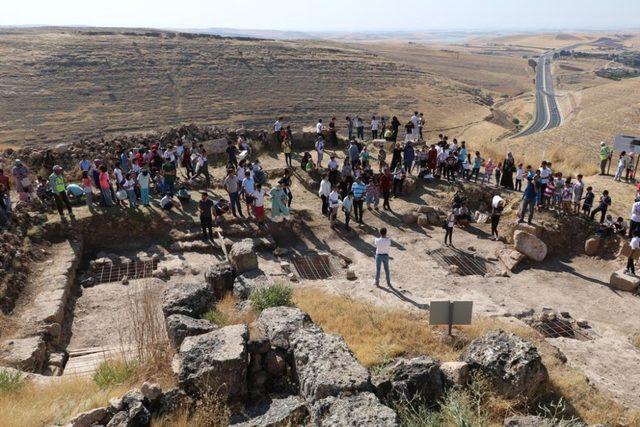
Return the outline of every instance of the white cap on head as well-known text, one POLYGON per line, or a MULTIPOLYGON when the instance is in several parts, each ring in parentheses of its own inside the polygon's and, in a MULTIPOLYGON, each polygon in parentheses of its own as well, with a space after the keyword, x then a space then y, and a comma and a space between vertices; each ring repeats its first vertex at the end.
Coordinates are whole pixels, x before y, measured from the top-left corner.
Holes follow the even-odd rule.
POLYGON ((607 145, 606 144, 606 142, 605 141, 601 141, 600 145, 603 146, 607 145))

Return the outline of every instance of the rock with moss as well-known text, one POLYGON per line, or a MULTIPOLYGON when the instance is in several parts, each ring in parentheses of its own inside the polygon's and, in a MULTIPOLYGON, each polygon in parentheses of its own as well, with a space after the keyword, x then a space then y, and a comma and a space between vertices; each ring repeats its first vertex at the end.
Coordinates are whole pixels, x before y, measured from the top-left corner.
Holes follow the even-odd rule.
POLYGON ((378 427, 391 427, 398 426, 398 421, 396 413, 390 408, 382 404, 373 393, 365 392, 354 395, 341 397, 329 396, 312 404, 311 409, 311 424, 324 427, 340 427, 344 426, 363 427, 375 426, 378 427))
POLYGON ((421 356, 411 359, 398 359, 373 377, 372 382, 375 387, 377 395, 383 402, 387 403, 412 401, 414 399, 420 399, 429 405, 435 405, 442 395, 444 388, 442 374, 440 368, 440 362, 428 356, 421 356))

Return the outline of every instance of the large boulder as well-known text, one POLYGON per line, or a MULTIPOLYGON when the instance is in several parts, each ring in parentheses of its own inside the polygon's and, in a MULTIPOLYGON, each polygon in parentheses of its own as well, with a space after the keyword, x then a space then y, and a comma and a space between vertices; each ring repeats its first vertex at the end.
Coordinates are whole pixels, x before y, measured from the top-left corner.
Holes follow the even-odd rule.
POLYGON ((232 325, 201 335, 185 338, 178 353, 174 357, 172 368, 178 379, 178 385, 190 395, 196 395, 213 391, 226 398, 238 398, 243 396, 246 392, 247 357, 246 344, 248 337, 248 329, 246 325, 232 325))
POLYGON ((241 300, 247 300, 250 296, 256 289, 267 287, 273 282, 265 274, 262 270, 255 269, 257 270, 250 270, 238 275, 233 282, 233 293, 235 297, 241 300))
POLYGON ((70 427, 90 427, 96 425, 105 425, 109 420, 111 418, 107 407, 99 407, 79 414, 70 420, 67 426, 70 427))
POLYGON ((258 318, 253 324, 256 330, 269 340, 272 346, 287 350, 290 346, 290 338, 293 333, 306 326, 312 323, 310 317, 300 309, 293 307, 286 307, 282 306, 270 308, 263 310, 258 318))
POLYGON ((547 254, 547 247, 545 243, 537 237, 532 234, 520 230, 514 231, 514 245, 516 250, 524 254, 531 259, 538 262, 543 261, 547 254))
POLYGON ((193 317, 197 317, 209 310, 215 300, 214 295, 206 283, 175 283, 164 291, 162 299, 162 309, 165 316, 169 316, 173 314, 181 314, 193 317))
POLYGON ((398 425, 397 415, 392 409, 382 404, 374 394, 368 392, 364 392, 352 396, 338 397, 331 396, 320 400, 312 404, 311 411, 311 424, 316 426, 327 427, 342 427, 347 426, 360 427, 367 427, 371 426, 382 427, 393 427, 398 425))
POLYGON ((294 332, 290 340, 290 345, 293 353, 295 368, 301 395, 308 400, 312 401, 331 396, 336 396, 342 393, 352 393, 371 390, 369 373, 355 358, 342 338, 338 336, 325 334, 319 328, 309 327, 294 332))
POLYGON ((487 377, 495 386, 498 392, 508 398, 514 398, 518 396, 532 397, 548 379, 548 374, 536 347, 511 333, 500 330, 495 330, 473 341, 463 352, 460 356, 460 360, 467 363, 471 371, 478 371, 487 377))
POLYGON ((205 278, 210 288, 215 294, 216 298, 221 299, 227 292, 231 292, 233 290, 234 274, 232 267, 228 262, 223 262, 212 265, 205 271, 205 278))
POLYGON ((399 359, 371 379, 378 396, 383 402, 388 403, 403 401, 410 401, 416 396, 428 403, 435 404, 441 396, 443 391, 443 381, 439 362, 427 356, 423 356, 410 359, 399 359))
POLYGON ((595 238, 590 238, 585 241, 585 254, 589 256, 594 256, 599 254, 602 248, 603 244, 603 239, 599 237, 593 237, 595 238))
POLYGON ((289 396, 282 398, 272 398, 257 405, 246 409, 245 413, 233 416, 230 425, 233 427, 271 427, 290 426, 307 425, 309 412, 304 400, 297 396, 289 396))
POLYGON ((416 212, 410 211, 403 214, 403 223, 406 225, 413 225, 417 223, 418 219, 418 215, 416 212))
POLYGON ((495 252, 497 257, 502 263, 508 271, 512 271, 523 261, 528 257, 526 255, 516 250, 506 248, 504 249, 499 249, 495 252))
POLYGON ((168 316, 165 320, 166 324, 167 334, 171 345, 175 348, 179 348, 185 337, 203 334, 217 329, 217 326, 205 319, 199 319, 184 315, 178 314, 168 316))
POLYGON ((544 227, 540 225, 534 224, 523 223, 519 223, 514 226, 514 231, 522 231, 533 235, 536 237, 541 239, 544 231, 544 227))
POLYGON ((636 276, 629 275, 623 270, 618 270, 620 271, 613 272, 610 277, 610 287, 614 289, 630 292, 635 292, 638 288, 640 284, 640 278, 636 276))
POLYGON ((250 239, 244 239, 233 244, 229 253, 229 259, 237 274, 241 274, 247 271, 258 269, 258 261, 256 252, 254 249, 254 242, 250 239))
POLYGON ((35 336, 31 337, 6 340, 0 343, 0 364, 29 372, 40 373, 43 367, 46 357, 46 344, 41 336, 35 336))

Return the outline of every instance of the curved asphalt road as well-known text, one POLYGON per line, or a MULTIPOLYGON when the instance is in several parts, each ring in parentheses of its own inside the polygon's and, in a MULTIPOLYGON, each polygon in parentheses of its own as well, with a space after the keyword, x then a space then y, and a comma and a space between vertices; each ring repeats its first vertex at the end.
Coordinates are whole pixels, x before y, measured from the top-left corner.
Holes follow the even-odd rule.
POLYGON ((523 136, 550 129, 558 126, 562 123, 562 118, 557 104, 553 89, 553 80, 551 72, 551 61, 553 57, 554 51, 549 51, 540 56, 536 68, 536 117, 534 123, 528 128, 517 136, 523 136))

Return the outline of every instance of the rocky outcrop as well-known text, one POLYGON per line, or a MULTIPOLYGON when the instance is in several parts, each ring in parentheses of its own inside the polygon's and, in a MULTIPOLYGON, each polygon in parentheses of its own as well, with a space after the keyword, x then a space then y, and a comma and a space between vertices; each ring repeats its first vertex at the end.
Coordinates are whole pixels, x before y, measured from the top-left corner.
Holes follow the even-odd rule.
POLYGON ((179 348, 184 339, 189 336, 193 336, 203 334, 217 329, 217 326, 205 319, 198 319, 188 316, 180 314, 175 314, 168 316, 165 320, 167 333, 169 341, 173 348, 179 348))
POLYGON ((239 398, 245 395, 247 390, 247 360, 246 345, 248 337, 248 329, 246 325, 232 325, 201 335, 184 338, 179 351, 174 357, 172 368, 177 377, 179 386, 189 394, 196 396, 207 392, 215 392, 226 398, 232 399, 239 398))
POLYGON ((304 400, 296 396, 289 396, 281 398, 272 398, 248 409, 243 414, 232 417, 230 426, 234 427, 269 427, 290 426, 307 425, 307 421, 309 416, 309 412, 304 400))
POLYGON ((273 283, 265 274, 262 270, 255 269, 257 270, 250 270, 238 275, 233 282, 233 293, 235 297, 241 300, 247 300, 256 289, 267 287, 273 283))
POLYGON ((213 304, 215 299, 213 293, 209 289, 206 283, 175 283, 164 291, 162 298, 162 309, 165 316, 176 314, 181 314, 193 317, 198 317, 209 309, 213 304))
POLYGON ((497 330, 475 340, 466 348, 460 356, 460 360, 467 363, 471 371, 478 371, 485 375, 495 386, 498 392, 508 398, 519 396, 532 397, 548 379, 547 371, 535 346, 508 332, 497 330))
POLYGON ((440 368, 445 387, 461 388, 466 386, 469 380, 469 374, 470 372, 468 363, 462 362, 454 362, 445 362, 440 365, 440 368))
POLYGON ((210 266, 205 273, 205 278, 210 288, 214 293, 217 299, 221 299, 227 292, 233 291, 234 277, 234 273, 231 266, 227 261, 210 266))
POLYGON ((411 359, 398 359, 394 363, 372 378, 372 382, 380 399, 386 403, 405 401, 410 401, 415 398, 419 398, 430 404, 435 404, 443 393, 443 381, 439 362, 427 356, 422 356, 411 359))
POLYGON ((359 426, 364 427, 374 426, 379 427, 388 427, 397 426, 398 422, 396 413, 388 407, 381 404, 376 396, 373 393, 365 392, 356 395, 339 398, 331 396, 320 400, 312 404, 311 413, 311 419, 312 425, 327 427, 359 426))
POLYGON ((312 323, 309 316, 298 308, 290 307, 274 307, 263 310, 258 318, 253 325, 255 329, 268 339, 272 346, 283 349, 288 350, 290 346, 290 338, 295 332, 312 323))
POLYGON ((233 244, 229 253, 229 259, 237 274, 241 274, 250 270, 258 269, 258 264, 257 255, 254 249, 254 242, 250 239, 244 239, 233 244))
POLYGON ((518 230, 514 232, 513 238, 515 249, 524 254, 529 258, 535 261, 539 262, 543 261, 547 254, 547 245, 540 239, 532 234, 518 230))
POLYGON ((40 336, 34 336, 25 338, 6 340, 0 343, 0 364, 29 372, 41 373, 46 357, 46 345, 44 339, 40 336))
POLYGON ((324 333, 318 328, 306 328, 294 332, 290 339, 290 345, 293 352, 295 367, 301 395, 308 400, 314 401, 330 396, 337 396, 343 393, 351 394, 364 391, 369 391, 371 387, 369 373, 363 366, 359 364, 341 337, 324 333))

